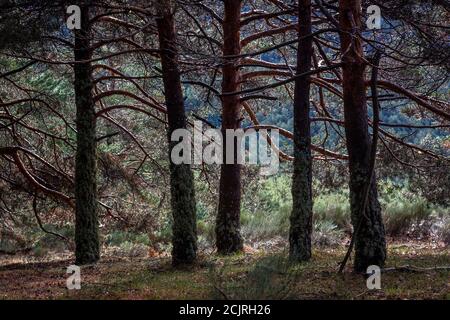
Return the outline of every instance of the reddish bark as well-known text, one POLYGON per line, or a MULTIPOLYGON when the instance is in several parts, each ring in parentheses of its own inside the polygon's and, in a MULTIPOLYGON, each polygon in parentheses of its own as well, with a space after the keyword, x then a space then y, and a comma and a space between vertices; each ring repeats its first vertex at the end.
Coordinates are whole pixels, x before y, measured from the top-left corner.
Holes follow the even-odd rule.
POLYGON ((364 202, 364 186, 370 174, 370 155, 371 145, 368 130, 365 71, 366 64, 363 58, 364 54, 359 33, 362 27, 361 22, 361 0, 339 0, 339 21, 342 32, 340 32, 343 67, 344 114, 347 145, 349 159, 350 181, 350 194, 352 222, 355 229, 361 219, 363 219, 355 240, 355 260, 354 269, 358 272, 366 272, 368 265, 377 265, 382 267, 386 258, 386 249, 385 234, 377 192, 375 175, 372 182, 366 208, 360 208, 364 202))
MULTIPOLYGON (((223 164, 221 167, 220 188, 218 213, 216 223, 216 241, 217 251, 221 254, 228 254, 241 251, 243 247, 243 243, 240 234, 240 215, 241 193, 241 169, 239 164, 223 164)), ((224 36, 223 53, 224 56, 232 56, 239 55, 241 50, 240 45, 240 21, 242 0, 225 0, 225 17, 223 23, 223 32, 224 36)), ((240 104, 238 95, 222 96, 222 130, 231 129, 236 129, 240 127, 240 104)), ((238 60, 234 59, 225 59, 223 68, 222 93, 239 91, 239 77, 238 60)), ((226 136, 224 133, 224 150, 223 154, 225 159, 226 151, 226 136)))

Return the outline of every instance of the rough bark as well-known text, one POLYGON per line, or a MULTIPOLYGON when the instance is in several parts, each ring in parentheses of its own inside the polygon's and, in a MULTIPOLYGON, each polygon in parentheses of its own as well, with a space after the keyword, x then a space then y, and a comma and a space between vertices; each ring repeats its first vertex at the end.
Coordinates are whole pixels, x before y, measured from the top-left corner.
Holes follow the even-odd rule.
MULTIPOLYGON (((76 251, 76 264, 89 264, 97 262, 100 257, 98 227, 96 169, 96 121, 94 103, 92 92, 93 86, 91 64, 88 62, 74 64, 75 81, 74 85, 75 89, 76 112, 77 142, 75 177, 76 219, 75 233, 76 251)), ((90 43, 89 36, 90 31, 89 22, 89 10, 87 6, 81 4, 81 29, 75 31, 75 45, 74 49, 75 61, 88 61, 91 57, 90 43)))
MULTIPOLYGON (((237 163, 235 154, 235 164, 222 164, 221 169, 218 212, 216 222, 216 246, 219 254, 229 254, 241 251, 243 248, 243 242, 240 233, 241 178, 241 167, 237 163)), ((223 45, 223 56, 229 56, 238 55, 240 52, 240 21, 242 0, 224 0, 225 10, 225 15, 223 23, 224 44, 223 45)), ((240 110, 239 97, 236 95, 222 97, 222 120, 223 142, 224 148, 223 152, 224 158, 227 153, 226 146, 226 140, 225 129, 238 129, 240 126, 240 110)), ((225 59, 223 68, 222 93, 239 91, 239 72, 236 59, 225 59)))
MULTIPOLYGON (((299 77, 295 82, 294 105, 294 169, 292 186, 293 208, 290 220, 290 231, 289 235, 290 253, 290 258, 295 261, 308 261, 311 257, 312 212, 312 161, 311 146, 310 123, 310 104, 309 100, 310 90, 310 76, 299 77)), ((312 57, 313 44, 312 37, 303 38, 311 33, 311 0, 300 0, 298 9, 299 29, 298 35, 299 39, 297 55, 297 74, 301 74, 309 71, 312 65, 311 61, 312 57)))
POLYGON ((364 273, 369 265, 383 266, 386 258, 386 247, 385 234, 377 192, 376 180, 375 176, 372 180, 366 208, 360 208, 364 202, 364 186, 370 174, 370 156, 371 144, 368 131, 367 108, 365 79, 364 74, 366 65, 364 60, 361 40, 358 36, 361 29, 361 1, 339 0, 339 21, 342 32, 340 33, 343 67, 344 115, 347 146, 349 156, 351 217, 354 228, 360 224, 359 230, 355 236, 355 254, 354 271, 364 273))
MULTIPOLYGON (((170 161, 170 171, 171 203, 173 219, 172 252, 172 261, 173 265, 190 264, 194 262, 196 258, 197 244, 196 211, 194 184, 192 172, 189 164, 181 164, 177 165, 170 161)), ((161 54, 161 61, 163 77, 165 98, 167 108, 168 122, 169 158, 173 147, 179 142, 171 142, 171 136, 176 129, 186 129, 186 118, 185 111, 178 60, 176 41, 176 36, 173 13, 172 13, 169 5, 159 7, 157 22, 161 54)))

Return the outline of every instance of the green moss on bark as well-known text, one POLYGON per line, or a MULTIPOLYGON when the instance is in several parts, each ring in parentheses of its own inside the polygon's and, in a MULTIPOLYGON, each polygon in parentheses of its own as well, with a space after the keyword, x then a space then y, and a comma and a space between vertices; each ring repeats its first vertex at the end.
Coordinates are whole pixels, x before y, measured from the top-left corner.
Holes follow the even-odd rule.
MULTIPOLYGON (((172 253, 172 264, 176 266, 186 264, 191 264, 196 260, 197 242, 196 208, 194 182, 190 165, 186 164, 174 164, 170 158, 171 205, 173 218, 172 253)), ((168 121, 169 159, 171 155, 172 151, 177 142, 171 142, 171 135, 176 129, 186 129, 186 120, 185 111, 178 60, 176 34, 173 13, 173 9, 169 1, 162 1, 158 9, 159 16, 157 22, 161 55, 161 60, 166 103, 167 107, 168 121)))
MULTIPOLYGON (((313 204, 312 197, 312 164, 310 122, 310 76, 306 76, 296 79, 295 85, 294 106, 294 168, 292 188, 293 208, 290 220, 289 242, 290 246, 289 250, 291 259, 295 261, 308 261, 311 257, 312 213, 313 204)), ((299 39, 297 58, 297 74, 302 74, 311 70, 313 49, 312 48, 312 38, 306 36, 311 33, 311 0, 300 0, 298 9, 299 29, 298 35, 299 39)))
POLYGON ((311 246, 312 224, 312 211, 313 207, 312 196, 312 182, 311 165, 312 161, 311 152, 306 151, 298 154, 294 162, 294 171, 292 188, 293 204, 293 208, 290 220, 290 226, 289 239, 290 247, 289 251, 291 259, 295 261, 308 261, 311 257, 311 246))
POLYGON ((173 220, 173 235, 172 242, 173 246, 172 253, 172 261, 174 265, 186 264, 190 264, 196 260, 197 243, 196 208, 194 185, 192 173, 191 169, 189 165, 176 165, 172 164, 170 168, 171 172, 171 201, 173 220))
MULTIPOLYGON (((100 257, 98 226, 96 173, 97 172, 96 159, 96 125, 95 106, 92 95, 93 85, 91 75, 91 66, 89 62, 84 63, 78 63, 74 65, 75 81, 74 85, 75 91, 76 108, 77 144, 75 174, 76 223, 75 232, 76 251, 75 252, 77 264, 88 264, 97 262, 100 257)), ((89 47, 89 15, 87 6, 81 6, 81 18, 82 22, 81 29, 75 32, 75 48, 74 52, 76 61, 88 61, 91 57, 91 53, 89 47)))

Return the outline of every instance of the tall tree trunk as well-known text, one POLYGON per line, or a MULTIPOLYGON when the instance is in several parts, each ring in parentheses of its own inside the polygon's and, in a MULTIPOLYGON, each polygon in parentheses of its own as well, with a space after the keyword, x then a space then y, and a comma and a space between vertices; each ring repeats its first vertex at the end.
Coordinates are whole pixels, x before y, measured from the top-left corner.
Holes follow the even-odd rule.
MULTIPOLYGON (((310 75, 296 79, 295 83, 294 106, 294 169, 292 186, 293 208, 290 220, 290 232, 289 236, 290 248, 290 256, 293 261, 308 261, 311 257, 312 210, 312 163, 311 146, 310 123, 310 75)), ((313 43, 312 37, 299 39, 297 55, 297 75, 310 71, 312 65, 313 43)), ((311 0, 300 0, 298 11, 299 26, 298 37, 301 38, 311 34, 311 0)))
POLYGON ((361 0, 339 0, 339 21, 342 32, 340 33, 343 68, 344 112, 347 147, 349 156, 351 217, 354 230, 359 224, 360 219, 362 219, 359 229, 356 233, 354 271, 359 272, 366 272, 367 266, 374 265, 383 266, 386 258, 386 245, 385 234, 377 192, 376 180, 375 175, 372 181, 366 208, 362 208, 364 201, 364 186, 370 175, 370 156, 371 144, 368 131, 368 121, 365 80, 364 74, 365 68, 361 39, 359 35, 361 28, 361 0))
MULTIPOLYGON (((218 213, 216 223, 216 243, 218 254, 229 254, 243 250, 243 242, 240 233, 241 178, 241 166, 237 164, 235 151, 235 160, 234 164, 222 164, 220 180, 218 213)), ((223 49, 223 56, 229 56, 240 54, 240 23, 242 0, 224 0, 224 7, 225 15, 223 23, 223 34, 224 38, 223 49)), ((222 97, 222 115, 223 149, 223 156, 225 161, 227 152, 234 152, 231 150, 226 150, 226 140, 225 129, 238 129, 240 126, 240 109, 239 98, 237 95, 222 97)), ((239 75, 238 60, 234 59, 226 59, 223 68, 222 93, 233 92, 239 90, 239 75)))
MULTIPOLYGON (((98 227, 96 169, 96 124, 95 107, 92 94, 93 86, 91 65, 90 61, 89 62, 76 63, 74 67, 75 79, 76 120, 77 132, 77 145, 75 175, 76 221, 75 233, 76 251, 76 264, 88 264, 98 262, 100 255, 98 227)), ((80 5, 81 9, 81 30, 75 30, 75 45, 74 49, 75 61, 86 61, 91 60, 89 16, 89 10, 87 5, 80 5)))
MULTIPOLYGON (((173 219, 172 252, 172 265, 189 264, 196 260, 197 240, 196 215, 196 208, 193 175, 189 164, 181 164, 177 165, 170 161, 170 170, 171 202, 173 219)), ((169 158, 173 148, 178 142, 171 142, 171 135, 176 129, 186 129, 186 120, 185 111, 178 60, 174 19, 169 1, 163 1, 158 11, 157 25, 158 29, 161 54, 161 60, 166 103, 167 107, 168 120, 169 158)))

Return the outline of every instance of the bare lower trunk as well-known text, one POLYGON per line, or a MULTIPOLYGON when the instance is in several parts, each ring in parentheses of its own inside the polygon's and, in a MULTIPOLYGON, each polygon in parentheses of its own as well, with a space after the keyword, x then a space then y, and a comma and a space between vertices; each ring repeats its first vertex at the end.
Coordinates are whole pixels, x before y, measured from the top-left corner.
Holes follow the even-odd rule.
POLYGON ((339 0, 339 6, 340 26, 343 31, 341 35, 341 49, 344 54, 343 58, 343 74, 344 108, 345 126, 348 152, 349 156, 351 216, 354 229, 358 226, 360 219, 363 219, 359 230, 356 234, 355 249, 355 261, 354 268, 356 272, 365 272, 369 265, 383 266, 386 258, 386 247, 385 234, 377 192, 376 177, 372 181, 366 208, 362 210, 361 206, 364 201, 364 186, 370 175, 370 156, 371 144, 368 132, 368 126, 365 79, 364 77, 365 65, 360 37, 352 37, 352 33, 361 30, 361 1, 339 0))
MULTIPOLYGON (((228 254, 241 251, 243 247, 243 242, 240 233, 240 214, 241 192, 241 169, 235 158, 234 164, 223 164, 221 167, 218 213, 216 223, 216 244, 218 253, 223 254, 228 254)), ((238 55, 240 52, 240 30, 241 0, 225 0, 225 16, 223 24, 224 41, 223 50, 223 56, 238 55)), ((240 127, 240 105, 238 96, 227 96, 222 98, 222 129, 224 134, 226 129, 236 129, 240 127)), ((239 86, 239 72, 236 59, 229 59, 224 62, 223 70, 222 93, 238 91, 239 86)), ((223 142, 224 148, 224 160, 227 153, 233 150, 226 150, 226 136, 225 133, 223 142)))
MULTIPOLYGON (((77 134, 77 145, 75 175, 76 220, 75 236, 76 248, 76 264, 88 264, 97 262, 100 257, 98 227, 96 169, 96 120, 94 104, 92 93, 93 86, 91 72, 91 64, 87 62, 85 63, 78 63, 74 65, 75 81, 76 118, 77 134)), ((75 31, 75 47, 74 52, 76 61, 86 61, 91 59, 91 54, 89 36, 89 14, 87 6, 81 6, 81 29, 75 31)))
MULTIPOLYGON (((311 146, 310 123, 310 104, 309 100, 310 90, 310 76, 305 76, 297 79, 295 83, 294 110, 294 169, 292 186, 293 208, 290 220, 290 231, 289 238, 291 259, 295 261, 308 261, 311 257, 312 212, 312 163, 311 146)), ((301 74, 307 72, 311 69, 312 49, 312 37, 299 40, 297 56, 297 74, 301 74)), ((311 0, 299 0, 299 28, 298 37, 300 38, 311 34, 311 0)))
MULTIPOLYGON (((173 219, 172 252, 172 261, 173 265, 190 264, 195 261, 197 248, 196 210, 194 184, 192 172, 189 164, 179 164, 177 165, 170 161, 170 170, 171 202, 173 219)), ((169 145, 169 158, 173 147, 179 142, 171 142, 171 136, 176 129, 186 129, 186 120, 184 102, 183 98, 180 74, 178 64, 178 56, 176 44, 176 35, 173 15, 170 6, 163 6, 159 11, 159 16, 157 21, 161 54, 161 61, 169 127, 168 133, 169 145)))

